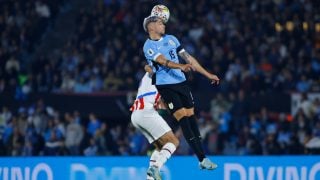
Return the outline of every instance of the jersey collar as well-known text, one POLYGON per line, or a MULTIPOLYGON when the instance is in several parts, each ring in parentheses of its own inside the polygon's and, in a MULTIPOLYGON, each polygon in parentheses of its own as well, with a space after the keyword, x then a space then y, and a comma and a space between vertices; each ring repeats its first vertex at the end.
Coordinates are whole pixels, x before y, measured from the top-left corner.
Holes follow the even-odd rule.
POLYGON ((149 37, 149 40, 154 41, 162 41, 163 39, 163 37, 159 38, 161 39, 154 40, 149 37))

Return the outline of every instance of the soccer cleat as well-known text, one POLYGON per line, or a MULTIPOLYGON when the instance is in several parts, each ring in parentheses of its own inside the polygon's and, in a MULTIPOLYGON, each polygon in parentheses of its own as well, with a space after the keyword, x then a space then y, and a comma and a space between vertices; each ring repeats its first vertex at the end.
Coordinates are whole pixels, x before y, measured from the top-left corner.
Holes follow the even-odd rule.
POLYGON ((216 164, 212 162, 207 158, 204 158, 202 162, 199 163, 200 170, 201 169, 213 170, 216 169, 218 167, 217 164, 216 164))
POLYGON ((151 166, 147 171, 147 175, 154 178, 154 180, 161 180, 161 178, 159 168, 155 166, 151 166))

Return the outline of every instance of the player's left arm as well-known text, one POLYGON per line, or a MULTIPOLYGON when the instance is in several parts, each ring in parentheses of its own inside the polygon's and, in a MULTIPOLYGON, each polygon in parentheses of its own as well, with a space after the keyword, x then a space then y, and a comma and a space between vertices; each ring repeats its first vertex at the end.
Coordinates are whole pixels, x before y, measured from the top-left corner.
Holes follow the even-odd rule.
POLYGON ((204 68, 202 66, 198 61, 198 60, 188 53, 185 49, 181 49, 178 53, 180 57, 182 57, 185 61, 193 66, 194 70, 200 73, 206 77, 210 80, 212 84, 219 84, 220 78, 219 80, 218 76, 209 72, 204 68))

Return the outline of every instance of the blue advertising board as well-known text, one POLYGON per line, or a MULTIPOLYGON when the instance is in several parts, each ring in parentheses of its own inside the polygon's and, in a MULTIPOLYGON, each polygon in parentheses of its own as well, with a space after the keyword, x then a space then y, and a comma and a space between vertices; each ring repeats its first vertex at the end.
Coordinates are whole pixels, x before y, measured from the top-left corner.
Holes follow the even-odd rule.
MULTIPOLYGON (((186 180, 199 179, 204 180, 208 179, 227 180, 320 180, 320 156, 213 156, 209 157, 220 166, 213 171, 199 170, 196 157, 186 156, 173 156, 162 169, 161 173, 164 180, 186 180)), ((0 158, 0 180, 145 180, 147 167, 149 162, 149 157, 26 157, 20 158, 0 158)))

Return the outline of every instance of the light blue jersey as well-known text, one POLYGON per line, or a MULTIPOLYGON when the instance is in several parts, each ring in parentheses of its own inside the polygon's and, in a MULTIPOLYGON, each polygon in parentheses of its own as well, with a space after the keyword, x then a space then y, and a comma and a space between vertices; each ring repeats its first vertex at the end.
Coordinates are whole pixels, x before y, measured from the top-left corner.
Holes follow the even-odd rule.
POLYGON ((156 69, 156 79, 155 83, 156 85, 160 85, 175 84, 180 83, 186 80, 186 78, 183 72, 179 69, 173 69, 163 66, 159 64, 155 61, 158 56, 162 55, 167 59, 173 62, 178 63, 179 63, 179 61, 177 51, 178 49, 180 52, 180 43, 175 36, 171 35, 164 35, 161 39, 157 40, 155 40, 147 39, 145 43, 143 48, 144 54, 148 62, 148 64, 154 66, 156 69))

